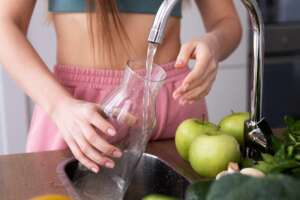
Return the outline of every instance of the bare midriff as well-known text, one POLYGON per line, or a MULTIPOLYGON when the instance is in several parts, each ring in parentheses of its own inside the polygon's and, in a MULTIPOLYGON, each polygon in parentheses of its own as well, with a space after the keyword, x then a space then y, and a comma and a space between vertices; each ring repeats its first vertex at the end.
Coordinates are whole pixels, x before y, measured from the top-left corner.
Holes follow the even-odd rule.
MULTIPOLYGON (((130 59, 136 59, 140 60, 146 58, 147 49, 148 45, 147 41, 148 35, 154 19, 154 15, 144 14, 137 14, 121 13, 120 18, 130 40, 131 47, 125 51, 121 44, 116 38, 115 47, 116 50, 113 59, 109 59, 111 54, 110 55, 108 47, 102 46, 100 41, 93 50, 91 43, 91 37, 88 18, 86 13, 63 13, 59 14, 52 14, 57 36, 57 64, 68 64, 83 67, 90 67, 107 68, 122 69, 127 61, 130 59)), ((179 51, 180 45, 180 18, 171 17, 168 22, 165 37, 163 43, 159 46, 154 63, 161 64, 170 62, 175 60, 179 51)), ((101 37, 101 34, 95 34, 95 37, 101 37)))

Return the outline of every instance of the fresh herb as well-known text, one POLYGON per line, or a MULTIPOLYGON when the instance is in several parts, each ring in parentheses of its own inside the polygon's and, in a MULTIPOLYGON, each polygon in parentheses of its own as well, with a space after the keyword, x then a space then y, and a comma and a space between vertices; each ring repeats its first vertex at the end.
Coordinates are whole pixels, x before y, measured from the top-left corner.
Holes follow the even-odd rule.
POLYGON ((272 146, 275 151, 275 155, 261 153, 262 160, 257 163, 254 167, 258 169, 267 174, 272 173, 282 173, 291 174, 296 176, 300 176, 300 120, 296 120, 290 117, 285 117, 284 120, 287 127, 283 133, 283 138, 281 139, 274 137, 272 139, 272 146))

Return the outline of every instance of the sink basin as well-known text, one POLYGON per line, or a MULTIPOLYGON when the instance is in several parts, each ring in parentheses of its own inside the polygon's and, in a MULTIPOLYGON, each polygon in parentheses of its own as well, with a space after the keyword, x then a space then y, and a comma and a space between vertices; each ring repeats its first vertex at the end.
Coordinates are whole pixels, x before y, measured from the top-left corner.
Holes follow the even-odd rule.
MULTIPOLYGON (((158 193, 173 196, 183 200, 184 194, 187 187, 192 181, 180 174, 173 168, 165 162, 157 157, 150 154, 144 153, 137 167, 131 183, 124 198, 126 200, 140 200, 148 194, 154 193, 158 193)), ((60 178, 70 196, 74 199, 79 200, 81 199, 74 184, 76 180, 74 176, 75 172, 81 170, 78 166, 78 161, 72 158, 64 161, 58 166, 57 170, 60 178)), ((82 171, 79 173, 90 173, 92 172, 86 171, 82 171)))

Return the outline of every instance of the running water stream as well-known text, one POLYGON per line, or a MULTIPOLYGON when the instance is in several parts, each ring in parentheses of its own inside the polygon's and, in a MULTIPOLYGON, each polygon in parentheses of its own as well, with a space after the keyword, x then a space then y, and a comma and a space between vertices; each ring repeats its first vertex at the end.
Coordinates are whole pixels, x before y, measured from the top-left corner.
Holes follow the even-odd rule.
POLYGON ((143 125, 143 134, 151 134, 151 133, 148 126, 149 126, 149 116, 147 111, 149 106, 152 106, 150 105, 151 99, 150 101, 151 95, 151 90, 150 86, 149 81, 152 80, 152 74, 154 58, 155 56, 158 44, 149 42, 148 46, 146 62, 146 70, 144 92, 144 107, 143 114, 144 118, 143 125))

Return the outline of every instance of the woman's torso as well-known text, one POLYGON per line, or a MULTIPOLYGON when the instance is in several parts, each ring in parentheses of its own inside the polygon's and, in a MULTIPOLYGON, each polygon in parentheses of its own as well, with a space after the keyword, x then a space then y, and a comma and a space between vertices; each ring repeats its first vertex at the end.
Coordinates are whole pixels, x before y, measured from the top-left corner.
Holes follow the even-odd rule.
MULTIPOLYGON (((88 13, 83 12, 79 13, 53 13, 53 23, 54 23, 57 36, 57 63, 62 64, 71 64, 83 67, 90 67, 109 68, 113 66, 115 68, 122 68, 128 59, 141 59, 146 57, 148 43, 147 42, 148 34, 154 19, 154 14, 132 13, 120 13, 120 18, 123 24, 131 42, 132 47, 127 54, 120 43, 115 44, 116 46, 116 57, 111 61, 114 62, 110 64, 106 63, 109 58, 109 50, 105 47, 95 46, 95 54, 90 42, 90 35, 87 17, 88 13), (93 55, 95 55, 95 60, 93 56, 93 55)), ((167 63, 176 59, 180 46, 180 17, 170 17, 166 30, 165 38, 162 44, 160 45, 156 55, 155 62, 159 64, 167 63)), ((101 35, 98 34, 99 37, 103 37, 101 35)))

